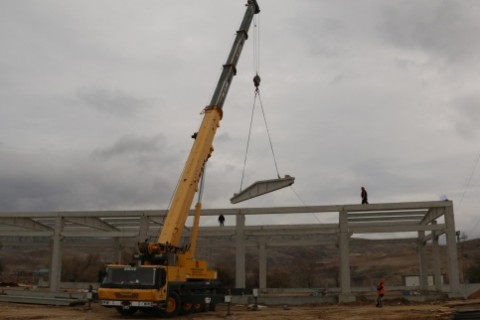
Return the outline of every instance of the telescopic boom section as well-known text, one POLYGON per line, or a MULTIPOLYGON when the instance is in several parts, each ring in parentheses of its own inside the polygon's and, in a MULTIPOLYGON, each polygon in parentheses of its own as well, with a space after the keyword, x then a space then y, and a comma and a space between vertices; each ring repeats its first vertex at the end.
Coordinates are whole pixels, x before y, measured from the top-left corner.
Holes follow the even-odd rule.
POLYGON ((172 204, 159 237, 158 242, 160 244, 178 247, 185 223, 192 205, 193 199, 198 187, 203 167, 213 151, 213 140, 220 121, 222 117, 222 108, 224 103, 232 80, 236 73, 236 67, 244 44, 248 36, 248 31, 255 14, 260 12, 259 7, 256 0, 249 0, 247 3, 247 8, 239 30, 238 31, 226 63, 223 66, 223 70, 212 98, 210 105, 204 109, 204 118, 198 131, 193 145, 181 176, 179 180, 176 192, 172 201, 172 204))

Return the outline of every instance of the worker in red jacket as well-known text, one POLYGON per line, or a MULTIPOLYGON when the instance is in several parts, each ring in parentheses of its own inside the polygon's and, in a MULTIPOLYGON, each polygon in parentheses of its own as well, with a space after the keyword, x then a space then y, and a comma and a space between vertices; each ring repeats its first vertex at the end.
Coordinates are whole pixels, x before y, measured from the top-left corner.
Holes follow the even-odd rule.
POLYGON ((385 292, 385 286, 383 278, 377 286, 377 292, 376 307, 383 307, 383 299, 385 292))

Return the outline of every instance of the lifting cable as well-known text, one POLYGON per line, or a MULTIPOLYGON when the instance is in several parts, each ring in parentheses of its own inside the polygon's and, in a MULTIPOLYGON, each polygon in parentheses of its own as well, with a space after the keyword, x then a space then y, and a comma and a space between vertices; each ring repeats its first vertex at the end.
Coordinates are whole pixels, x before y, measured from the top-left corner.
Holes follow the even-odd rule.
POLYGON ((251 138, 251 134, 257 99, 260 105, 269 142, 278 179, 280 175, 273 147, 273 145, 267 121, 265 112, 261 98, 259 88, 261 80, 259 75, 260 63, 260 53, 259 30, 259 15, 254 16, 253 43, 253 65, 255 72, 255 76, 253 80, 255 88, 253 105, 252 108, 250 123, 248 135, 245 155, 240 186, 240 191, 242 191, 245 172, 249 149, 250 142, 251 138))
MULTIPOLYGON (((462 204, 467 190, 470 186, 471 181, 475 173, 477 167, 480 161, 480 155, 479 153, 475 162, 474 166, 466 183, 466 185, 463 192, 457 208, 457 210, 460 214, 460 209, 462 204)), ((469 234, 473 234, 480 222, 480 219, 477 219, 477 220, 474 225, 474 227, 467 233, 469 234)))

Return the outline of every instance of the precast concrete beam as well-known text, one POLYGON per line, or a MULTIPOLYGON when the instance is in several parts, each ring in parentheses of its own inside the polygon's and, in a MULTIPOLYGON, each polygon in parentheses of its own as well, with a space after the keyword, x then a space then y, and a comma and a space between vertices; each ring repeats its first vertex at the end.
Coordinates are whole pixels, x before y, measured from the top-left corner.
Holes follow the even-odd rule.
POLYGON ((364 225, 351 223, 349 226, 350 231, 356 234, 363 233, 383 233, 406 232, 412 232, 432 230, 439 231, 443 230, 446 227, 442 224, 434 225, 430 225, 408 224, 404 223, 386 224, 387 223, 381 224, 380 223, 374 224, 366 224, 364 225))
POLYGON ((168 211, 166 210, 125 210, 111 211, 105 210, 107 211, 48 211, 18 212, 0 212, 1 217, 14 217, 21 218, 19 217, 34 218, 53 218, 57 216, 74 217, 139 217, 146 214, 150 216, 165 217, 168 211))
POLYGON ((27 230, 23 231, 17 230, 3 231, 5 230, 0 231, 0 237, 52 237, 54 233, 54 232, 53 228, 51 231, 29 231, 27 230))
POLYGON ((106 231, 118 231, 118 229, 100 219, 101 218, 89 217, 66 217, 65 220, 66 221, 79 225, 85 226, 88 227, 95 229, 106 231))
POLYGON ((428 224, 436 220, 445 214, 445 208, 430 208, 423 219, 422 218, 421 224, 428 224))
MULTIPOLYGON (((259 226, 245 226, 245 235, 254 236, 284 235, 299 235, 332 234, 336 234, 338 230, 338 224, 328 224, 310 225, 300 224, 298 225, 281 225, 259 226)), ((236 231, 235 227, 217 227, 201 227, 199 233, 200 236, 225 236, 234 235, 236 231)))
MULTIPOLYGON (((344 210, 350 213, 355 212, 387 211, 392 210, 415 210, 448 207, 453 207, 452 201, 428 201, 426 202, 383 203, 363 205, 354 204, 348 205, 333 205, 311 206, 275 207, 240 208, 218 209, 202 209, 202 216, 213 216, 221 214, 226 215, 233 215, 242 214, 246 215, 269 214, 286 214, 309 213, 336 213, 344 210)), ((72 217, 138 217, 145 215, 156 217, 165 217, 168 211, 166 210, 120 210, 118 211, 72 211, 50 212, 0 212, 1 217, 49 218, 53 218, 58 215, 72 217)), ((194 216, 194 210, 190 210, 189 215, 194 216)))
POLYGON ((62 232, 62 236, 66 237, 87 238, 106 238, 110 237, 113 238, 118 237, 133 238, 138 237, 138 230, 130 231, 127 232, 123 231, 90 231, 84 230, 86 231, 66 231, 62 232))
POLYGON ((376 222, 399 221, 397 222, 410 221, 415 222, 418 224, 424 216, 415 216, 409 215, 411 216, 401 216, 379 217, 350 217, 349 216, 348 221, 352 223, 363 222, 375 223, 376 222))
POLYGON ((28 218, 6 217, 8 218, 0 218, 0 225, 6 225, 10 227, 16 227, 34 231, 52 231, 53 229, 51 227, 38 222, 30 218, 29 218, 28 218))
MULTIPOLYGON (((442 235, 445 234, 445 230, 444 229, 442 230, 437 230, 433 231, 425 236, 424 238, 426 242, 433 240, 435 237, 437 238, 442 235)), ((432 224, 436 224, 436 221, 432 221, 432 224)))

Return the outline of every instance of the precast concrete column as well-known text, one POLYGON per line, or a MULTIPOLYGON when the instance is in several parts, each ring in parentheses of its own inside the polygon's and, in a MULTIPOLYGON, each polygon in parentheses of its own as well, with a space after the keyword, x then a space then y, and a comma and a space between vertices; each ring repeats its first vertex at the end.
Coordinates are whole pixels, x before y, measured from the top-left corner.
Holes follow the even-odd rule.
POLYGON ((114 247, 114 263, 117 264, 123 264, 122 257, 123 246, 122 245, 119 237, 117 237, 113 239, 114 244, 113 249, 114 247))
POLYGON ((349 241, 348 218, 348 212, 342 210, 339 214, 339 249, 340 287, 340 291, 339 302, 345 302, 352 301, 351 290, 351 280, 349 254, 349 241))
MULTIPOLYGON (((440 254, 438 238, 436 231, 432 231, 432 253, 433 257, 434 275, 434 282, 435 290, 439 292, 441 292, 442 288, 441 273, 440 258, 440 254)), ((432 220, 432 224, 437 224, 437 222, 432 220)))
POLYGON ((244 233, 245 227, 245 215, 239 212, 236 216, 236 258, 235 279, 235 283, 237 288, 246 288, 245 263, 246 259, 245 254, 246 256, 245 243, 244 233))
POLYGON ((138 241, 141 242, 142 242, 149 238, 148 237, 149 221, 149 217, 145 215, 143 215, 140 217, 139 226, 138 241))
POLYGON ((264 237, 259 237, 258 241, 259 245, 259 289, 264 291, 267 287, 267 255, 266 242, 266 238, 264 237))
POLYGON ((445 213, 446 241, 447 251, 449 282, 449 292, 452 297, 461 296, 460 292, 459 269, 455 229, 455 224, 454 219, 453 208, 454 207, 450 206, 445 208, 445 213))
POLYGON ((52 237, 52 252, 50 268, 49 273, 50 291, 59 291, 60 287, 61 280, 62 258, 62 235, 64 222, 63 217, 57 215, 55 222, 55 226, 54 233, 52 237))
POLYGON ((425 231, 418 231, 417 247, 419 256, 419 270, 420 276, 419 278, 420 290, 425 291, 429 290, 428 289, 428 267, 427 256, 425 236, 425 231))

